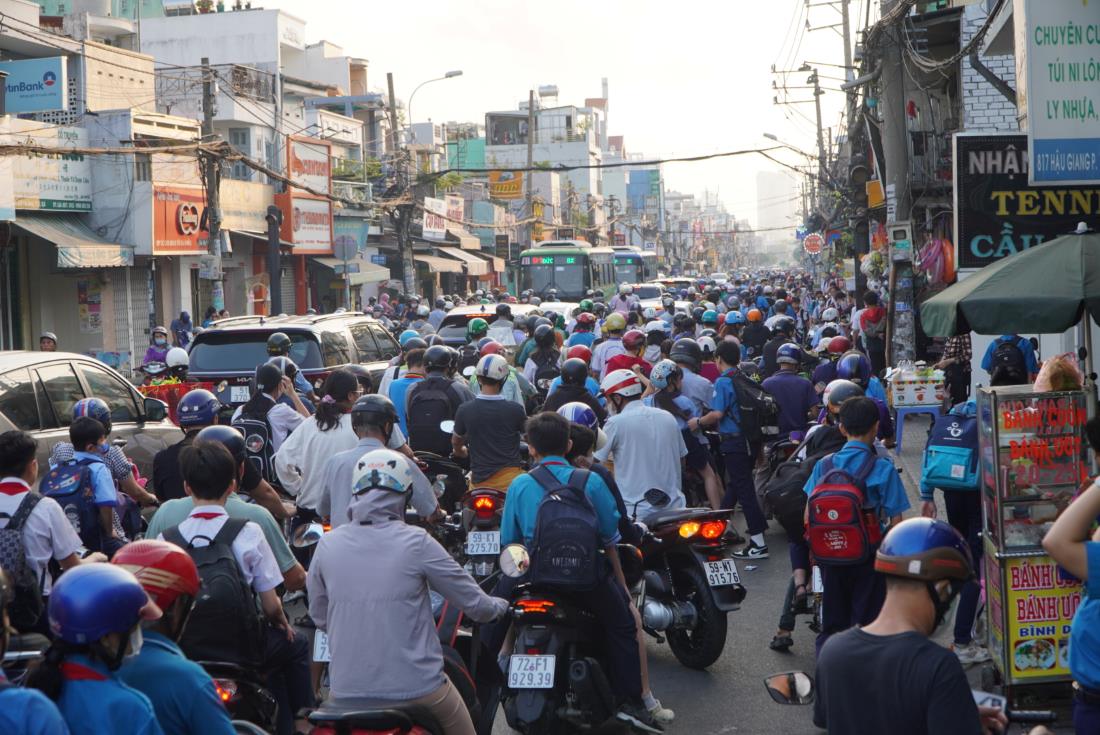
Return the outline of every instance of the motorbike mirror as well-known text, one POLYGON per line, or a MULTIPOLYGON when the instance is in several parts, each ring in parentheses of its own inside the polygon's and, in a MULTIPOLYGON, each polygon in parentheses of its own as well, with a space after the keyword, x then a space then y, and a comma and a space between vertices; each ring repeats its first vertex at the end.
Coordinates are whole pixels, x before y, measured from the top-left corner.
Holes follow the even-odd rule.
POLYGON ((112 445, 120 448, 124 448, 127 444, 127 439, 119 437, 111 440, 112 445))
POLYGON ((807 674, 800 671, 793 671, 775 674, 766 678, 764 683, 770 695, 775 702, 782 704, 804 705, 812 703, 814 699, 814 680, 807 674))
POLYGON ((439 425, 440 430, 444 432, 444 433, 453 434, 455 425, 455 422, 452 420, 442 420, 439 425))
POLYGON ((512 578, 518 578, 524 575, 528 570, 530 563, 530 558, 527 550, 522 544, 509 544, 501 551, 499 562, 501 573, 506 576, 512 578))
POLYGON ((474 375, 476 370, 476 366, 468 366, 461 371, 461 372, 464 377, 469 378, 474 375))
POLYGON ((657 488, 651 488, 645 492, 643 497, 648 504, 655 508, 662 508, 668 505, 672 499, 670 495, 657 488))
POLYGON ((320 523, 312 522, 305 525, 299 526, 292 535, 291 545, 297 548, 304 548, 314 545, 319 542, 324 533, 324 528, 320 523))

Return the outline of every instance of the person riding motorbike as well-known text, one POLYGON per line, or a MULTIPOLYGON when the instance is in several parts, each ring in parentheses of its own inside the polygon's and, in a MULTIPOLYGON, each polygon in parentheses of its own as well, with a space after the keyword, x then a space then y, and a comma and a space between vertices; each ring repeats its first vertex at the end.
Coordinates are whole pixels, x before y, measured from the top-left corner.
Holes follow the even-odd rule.
POLYGON ((484 623, 500 617, 508 609, 508 601, 486 595, 440 544, 423 529, 405 524, 404 515, 413 480, 403 457, 383 448, 364 454, 357 463, 352 482, 351 522, 324 535, 318 545, 308 578, 310 616, 333 641, 329 696, 320 709, 343 711, 381 708, 426 707, 447 735, 475 735, 473 722, 460 695, 443 671, 443 656, 431 609, 428 587, 459 606, 473 620, 484 623), (363 564, 363 559, 375 559, 382 563, 363 564))
POLYGON ((435 329, 430 320, 430 310, 426 304, 421 304, 416 307, 414 318, 408 323, 408 328, 416 331, 421 337, 425 337, 435 334, 435 329))
POLYGON ((724 339, 731 337, 740 340, 743 328, 746 321, 745 316, 738 310, 732 309, 726 313, 723 323, 719 330, 719 338, 724 339))
POLYGON ((186 350, 180 347, 174 347, 167 352, 165 359, 165 363, 168 369, 165 378, 159 381, 161 384, 170 383, 182 383, 187 381, 189 369, 189 356, 186 350))
MULTIPOLYGON (((266 350, 269 357, 289 357, 293 344, 291 339, 285 332, 273 332, 268 338, 266 345, 266 350)), ((296 370, 292 380, 294 391, 304 398, 315 404, 318 398, 315 393, 313 387, 301 372, 296 370)))
POLYGON ((665 322, 658 319, 654 319, 645 324, 644 331, 646 338, 646 345, 642 357, 647 362, 654 366, 662 357, 661 346, 668 336, 668 328, 665 322))
POLYGON ((576 318, 572 333, 566 343, 567 347, 572 347, 580 345, 591 349, 595 341, 595 331, 597 321, 595 315, 587 311, 582 311, 576 318))
POLYGON ((813 371, 811 379, 819 393, 833 380, 837 379, 837 362, 841 356, 852 349, 850 340, 845 337, 835 336, 826 343, 826 358, 813 371))
MULTIPOLYGON (((782 316, 775 321, 772 331, 773 336, 764 346, 762 351, 763 361, 761 372, 765 379, 775 374, 778 369, 776 358, 777 350, 782 346, 788 344, 795 344, 795 324, 793 318, 782 316)), ((804 364, 817 363, 816 357, 803 355, 799 348, 799 368, 804 364)))
POLYGON ((451 451, 451 436, 440 429, 440 421, 453 420, 459 406, 474 397, 464 381, 456 382, 449 377, 455 352, 446 346, 434 345, 425 352, 424 361, 425 377, 410 387, 407 396, 406 420, 409 430, 409 446, 415 451, 426 451, 442 456, 448 456, 451 451))
POLYGON ((593 355, 590 367, 593 377, 600 380, 607 371, 606 364, 609 359, 626 351, 622 343, 622 335, 626 328, 626 319, 620 312, 611 312, 604 321, 602 327, 603 340, 593 347, 593 355))
POLYGON ((181 549, 165 541, 143 540, 125 545, 110 562, 133 573, 152 600, 164 613, 160 619, 142 623, 143 644, 140 653, 125 660, 118 673, 120 680, 149 697, 165 735, 233 735, 235 730, 210 676, 202 667, 186 658, 177 642, 183 631, 200 588, 200 579, 194 561, 181 549))
POLYGON ((545 395, 549 389, 549 382, 560 374, 560 351, 556 348, 554 330, 550 325, 540 325, 535 330, 533 337, 536 346, 525 363, 523 369, 523 376, 541 393, 545 395))
POLYGON ((749 309, 746 315, 746 324, 742 331, 741 342, 746 353, 744 357, 752 359, 762 356, 764 347, 770 337, 770 333, 763 323, 763 312, 757 308, 749 309))
POLYGON ((624 282, 619 287, 617 294, 609 301, 608 306, 611 310, 620 313, 624 315, 640 303, 638 298, 634 293, 633 286, 624 282))
MULTIPOLYGON (((508 365, 509 371, 500 393, 506 400, 525 406, 528 399, 537 392, 532 384, 525 378, 523 374, 512 366, 508 365)), ((479 354, 481 359, 488 355, 497 355, 504 359, 504 349, 501 344, 489 338, 484 338, 479 344, 479 354)), ((480 394, 480 387, 475 372, 471 371, 466 383, 475 397, 480 394)))
POLYGON ((457 458, 470 457, 470 488, 489 487, 505 492, 513 479, 523 472, 520 445, 526 414, 523 406, 504 399, 501 393, 502 387, 510 377, 510 369, 505 358, 497 354, 486 354, 479 362, 473 374, 480 388, 474 401, 469 401, 460 406, 455 416, 452 438, 452 456, 457 458))
MULTIPOLYGON (((560 378, 556 381, 557 385, 552 384, 551 389, 542 407, 543 411, 556 411, 566 404, 580 402, 589 407, 597 418, 598 424, 602 426, 607 418, 607 412, 593 393, 590 384, 596 381, 589 375, 587 362, 579 357, 570 357, 562 364, 560 378)), ((566 354, 573 354, 574 348, 566 354)))
POLYGON ((623 353, 614 356, 607 360, 605 367, 605 374, 621 369, 632 370, 636 367, 647 377, 653 366, 641 356, 646 347, 646 337, 644 332, 636 329, 631 329, 623 334, 622 341, 623 353))

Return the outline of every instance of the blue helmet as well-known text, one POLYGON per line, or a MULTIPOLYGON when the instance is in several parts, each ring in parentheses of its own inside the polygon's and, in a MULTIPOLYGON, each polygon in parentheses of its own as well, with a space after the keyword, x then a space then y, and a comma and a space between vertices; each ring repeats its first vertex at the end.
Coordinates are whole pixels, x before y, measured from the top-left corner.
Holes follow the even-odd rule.
POLYGON ((564 417, 572 423, 576 423, 584 426, 594 431, 598 429, 599 423, 598 418, 592 408, 586 404, 581 402, 571 402, 563 405, 557 411, 558 414, 564 417))
POLYGON ((700 322, 704 324, 717 324, 719 319, 717 311, 712 309, 708 309, 703 311, 700 322))
POLYGON ((851 351, 842 356, 837 362, 837 378, 853 381, 858 385, 865 386, 871 375, 872 370, 869 360, 862 353, 851 351))
POLYGON ((215 395, 208 390, 196 389, 188 392, 180 399, 177 405, 177 414, 178 422, 181 428, 187 428, 199 426, 208 426, 214 424, 221 404, 215 395))
POLYGON ((776 362, 781 365, 786 364, 799 366, 802 358, 802 351, 796 344, 790 343, 784 343, 778 347, 776 354, 776 362))
POLYGON ((401 347, 404 348, 406 344, 409 340, 420 336, 416 330, 410 329, 405 329, 399 336, 398 341, 401 347))
POLYGON ((726 325, 737 325, 744 324, 746 320, 743 314, 738 310, 734 309, 726 313, 724 320, 726 325))
POLYGON ((668 387, 669 380, 682 375, 682 370, 676 363, 671 360, 665 359, 658 362, 651 370, 649 378, 653 387, 659 390, 663 390, 668 387))
POLYGON ((54 585, 48 602, 48 616, 51 630, 55 636, 71 644, 84 645, 93 643, 110 633, 126 634, 143 619, 155 619, 160 617, 160 610, 151 600, 135 576, 129 571, 111 564, 89 564, 77 566, 65 572, 54 585))
POLYGON ((247 451, 245 438, 241 431, 231 426, 217 425, 211 425, 201 430, 195 437, 195 441, 210 441, 222 444, 239 464, 247 458, 247 451))
POLYGON ((887 533, 877 552, 874 566, 875 570, 884 574, 928 582, 934 582, 947 579, 964 581, 974 577, 973 560, 965 538, 947 522, 927 518, 912 518, 901 522, 887 533))
POLYGON ((103 399, 93 397, 79 400, 73 405, 73 418, 89 417, 101 422, 109 432, 111 425, 111 411, 107 403, 103 399))

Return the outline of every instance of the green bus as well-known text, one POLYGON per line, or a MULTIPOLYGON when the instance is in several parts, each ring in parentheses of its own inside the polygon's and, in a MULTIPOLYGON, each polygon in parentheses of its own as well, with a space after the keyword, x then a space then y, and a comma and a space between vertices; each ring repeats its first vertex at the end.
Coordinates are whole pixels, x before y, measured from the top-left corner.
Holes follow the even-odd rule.
POLYGON ((614 249, 614 261, 616 282, 633 284, 647 282, 655 279, 657 274, 657 262, 656 253, 651 251, 643 251, 633 248, 624 248, 620 247, 614 249))
POLYGON ((522 251, 520 255, 520 291, 530 289, 541 298, 551 289, 557 289, 559 299, 563 301, 580 301, 589 289, 610 297, 616 290, 614 251, 606 247, 593 247, 587 242, 575 240, 556 240, 538 243, 535 247, 522 251))

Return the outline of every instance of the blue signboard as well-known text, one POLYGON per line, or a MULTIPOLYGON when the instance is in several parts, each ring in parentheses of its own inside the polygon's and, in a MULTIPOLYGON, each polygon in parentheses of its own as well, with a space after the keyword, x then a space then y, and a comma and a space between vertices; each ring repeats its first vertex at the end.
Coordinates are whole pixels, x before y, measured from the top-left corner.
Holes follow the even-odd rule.
POLYGON ((67 110, 68 104, 67 58, 55 57, 0 62, 0 71, 6 72, 6 113, 11 114, 67 110))
POLYGON ((385 266, 386 264, 386 255, 375 254, 377 255, 371 255, 370 258, 371 263, 378 265, 385 266))

